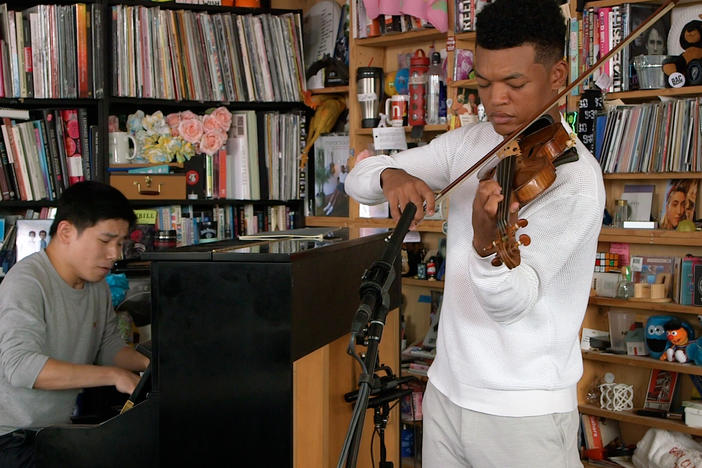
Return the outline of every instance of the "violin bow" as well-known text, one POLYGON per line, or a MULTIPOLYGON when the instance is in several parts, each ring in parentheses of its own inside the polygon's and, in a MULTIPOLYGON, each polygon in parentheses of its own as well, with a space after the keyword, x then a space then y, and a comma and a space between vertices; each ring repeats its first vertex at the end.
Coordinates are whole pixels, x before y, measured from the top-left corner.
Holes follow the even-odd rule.
POLYGON ((622 41, 618 44, 589 68, 579 75, 575 80, 570 83, 528 121, 522 124, 505 139, 477 162, 438 193, 434 200, 436 204, 440 203, 450 192, 466 178, 478 170, 487 163, 495 159, 494 155, 504 148, 513 141, 527 128, 535 122, 546 112, 550 109, 562 98, 573 89, 578 86, 592 73, 600 67, 615 54, 628 45, 642 33, 654 24, 677 5, 680 0, 666 0, 652 15, 643 22, 622 41))

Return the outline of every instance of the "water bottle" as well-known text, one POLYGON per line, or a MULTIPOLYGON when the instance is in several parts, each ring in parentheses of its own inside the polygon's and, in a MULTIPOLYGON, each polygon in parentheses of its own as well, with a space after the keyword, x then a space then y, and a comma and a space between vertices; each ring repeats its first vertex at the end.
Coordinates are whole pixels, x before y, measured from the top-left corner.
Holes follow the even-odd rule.
POLYGON ((616 228, 622 228, 625 220, 626 222, 628 219, 628 205, 626 200, 622 199, 617 199, 615 202, 615 207, 613 221, 612 226, 616 228))
POLYGON ((410 62, 409 92, 410 96, 408 118, 408 122, 410 126, 421 126, 426 124, 425 114, 427 77, 427 72, 429 61, 422 49, 417 49, 410 62))
POLYGON ((426 124, 438 124, 440 121, 440 117, 439 113, 440 107, 441 75, 441 57, 439 52, 433 52, 431 58, 431 64, 428 70, 426 109, 426 124))

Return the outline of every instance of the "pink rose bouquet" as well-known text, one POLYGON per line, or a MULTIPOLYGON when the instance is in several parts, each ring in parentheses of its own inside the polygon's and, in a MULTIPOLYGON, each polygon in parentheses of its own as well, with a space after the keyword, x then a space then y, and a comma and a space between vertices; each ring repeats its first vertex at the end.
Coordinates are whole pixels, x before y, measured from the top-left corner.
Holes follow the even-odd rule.
POLYGON ((225 106, 214 109, 210 109, 202 116, 196 114, 189 110, 165 115, 159 111, 147 116, 140 110, 128 116, 127 125, 128 130, 135 138, 137 142, 139 159, 155 163, 163 163, 175 160, 181 162, 188 160, 196 154, 203 153, 213 156, 226 142, 226 136, 231 124, 232 118, 231 113, 225 106))

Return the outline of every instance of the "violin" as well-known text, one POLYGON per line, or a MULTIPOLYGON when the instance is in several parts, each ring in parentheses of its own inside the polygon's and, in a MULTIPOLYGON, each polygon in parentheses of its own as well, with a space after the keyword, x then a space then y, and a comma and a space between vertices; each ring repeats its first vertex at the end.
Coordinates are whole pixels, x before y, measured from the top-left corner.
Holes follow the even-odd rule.
POLYGON ((484 254, 496 254, 491 263, 496 266, 504 265, 511 269, 521 264, 519 245, 527 246, 532 242, 528 235, 522 234, 516 239, 516 231, 528 224, 526 219, 517 219, 516 214, 509 213, 509 208, 515 200, 519 202, 520 208, 536 198, 552 185, 556 178, 555 168, 560 164, 577 160, 577 153, 575 149, 575 136, 568 134, 560 122, 556 122, 546 113, 561 99, 607 61, 676 6, 679 0, 667 0, 646 20, 588 69, 576 78, 530 119, 515 130, 476 163, 437 194, 435 203, 440 203, 458 184, 477 171, 480 181, 495 175, 501 187, 504 198, 498 205, 497 226, 498 235, 491 245, 483 249, 484 254))
POLYGON ((513 220, 516 215, 509 213, 509 208, 516 199, 520 208, 535 199, 556 181, 556 166, 578 160, 578 155, 575 146, 575 137, 567 132, 560 122, 554 122, 550 115, 544 115, 510 144, 504 147, 499 153, 500 160, 495 169, 497 181, 502 189, 504 199, 498 205, 497 220, 498 236, 489 248, 483 249, 487 253, 497 253, 491 263, 495 266, 505 265, 511 269, 520 264, 519 245, 528 246, 531 241, 528 235, 522 234, 516 240, 516 231, 529 223, 524 219, 513 220))

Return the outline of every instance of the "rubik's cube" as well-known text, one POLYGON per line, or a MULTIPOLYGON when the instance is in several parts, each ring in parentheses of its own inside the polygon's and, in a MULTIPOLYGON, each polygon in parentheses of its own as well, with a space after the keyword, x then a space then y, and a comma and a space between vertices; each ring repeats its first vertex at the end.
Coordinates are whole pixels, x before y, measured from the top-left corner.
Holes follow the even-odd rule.
POLYGON ((619 254, 615 253, 605 252, 598 252, 596 255, 596 259, 594 271, 597 272, 604 272, 619 271, 620 267, 620 258, 619 254))

